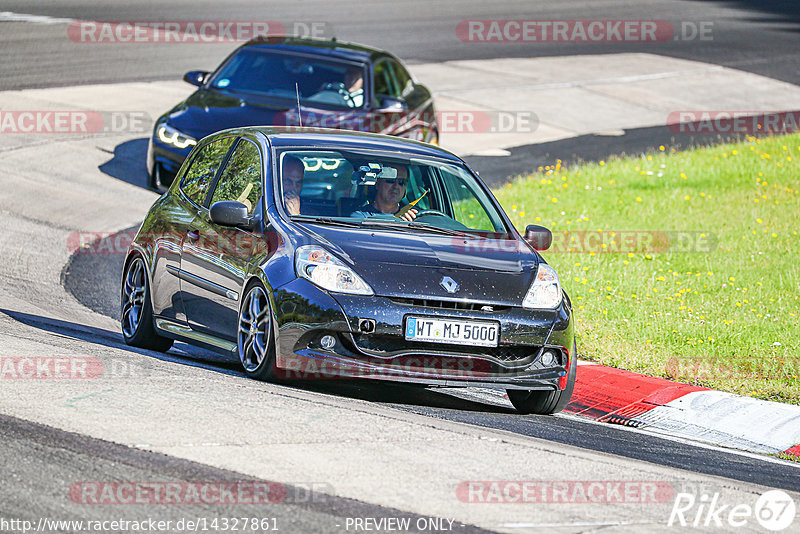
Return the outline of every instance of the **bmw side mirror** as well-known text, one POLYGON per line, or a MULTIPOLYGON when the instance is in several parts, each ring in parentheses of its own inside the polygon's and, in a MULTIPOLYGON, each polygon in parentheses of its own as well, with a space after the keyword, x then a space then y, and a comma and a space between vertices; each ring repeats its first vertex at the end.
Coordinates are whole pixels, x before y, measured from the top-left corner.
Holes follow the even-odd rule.
POLYGON ((396 113, 403 112, 408 110, 408 105, 403 99, 384 96, 380 97, 379 104, 379 109, 376 111, 383 113, 396 113))
POLYGON ((552 243, 552 233, 548 228, 537 225, 527 225, 524 238, 529 243, 537 250, 541 251, 549 249, 552 243))
POLYGON ((205 71, 189 71, 184 75, 183 80, 188 83, 199 87, 203 85, 209 72, 205 71))
POLYGON ((253 220, 248 214, 248 208, 243 203, 236 201, 218 201, 211 205, 210 210, 210 218, 213 223, 221 226, 238 227, 246 229, 252 229, 253 225, 253 220))

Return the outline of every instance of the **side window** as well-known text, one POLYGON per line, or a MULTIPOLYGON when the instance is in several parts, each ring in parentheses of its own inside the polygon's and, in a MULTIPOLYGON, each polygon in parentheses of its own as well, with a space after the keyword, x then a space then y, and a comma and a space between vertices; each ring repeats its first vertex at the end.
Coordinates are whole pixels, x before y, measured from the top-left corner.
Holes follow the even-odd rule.
POLYGON ((390 70, 387 61, 380 61, 374 65, 374 94, 379 95, 394 96, 394 91, 392 86, 390 70))
POLYGON ((473 191, 461 178, 442 169, 442 181, 450 201, 454 219, 470 229, 486 231, 500 231, 497 224, 493 224, 481 203, 489 202, 483 193, 477 190, 473 191), (478 196, 483 197, 483 202, 479 201, 478 196))
POLYGON ((202 205, 209 190, 210 184, 232 143, 234 137, 225 137, 206 145, 195 155, 189 168, 186 172, 180 186, 184 194, 197 205, 202 205))
POLYGON ((420 199, 415 206, 418 211, 432 209, 431 200, 433 196, 430 191, 431 187, 429 178, 422 175, 419 167, 413 166, 409 168, 409 179, 407 187, 406 201, 411 202, 420 199))
POLYGON ((252 215, 262 195, 261 170, 262 172, 261 157, 257 146, 248 140, 242 139, 235 149, 222 173, 212 197, 211 203, 231 200, 241 202, 247 206, 249 214, 252 215))
POLYGON ((399 63, 395 61, 390 61, 399 94, 394 96, 405 98, 414 90, 414 85, 410 75, 406 69, 399 63))

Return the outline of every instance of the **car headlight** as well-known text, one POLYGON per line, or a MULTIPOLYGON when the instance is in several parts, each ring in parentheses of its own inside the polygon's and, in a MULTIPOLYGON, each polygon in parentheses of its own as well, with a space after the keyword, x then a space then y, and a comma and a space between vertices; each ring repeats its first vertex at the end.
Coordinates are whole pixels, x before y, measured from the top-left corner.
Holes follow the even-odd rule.
POLYGON ((350 268, 322 247, 307 245, 298 248, 296 252, 295 266, 298 276, 307 279, 316 285, 328 291, 361 295, 374 295, 373 289, 350 268))
POLYGON ((193 138, 181 132, 165 123, 163 123, 157 127, 157 135, 159 140, 164 143, 179 149, 183 149, 197 144, 197 141, 193 138))
POLYGON ((546 264, 540 262, 535 279, 523 301, 523 308, 532 309, 554 309, 558 307, 562 299, 562 292, 558 276, 553 268, 546 264))

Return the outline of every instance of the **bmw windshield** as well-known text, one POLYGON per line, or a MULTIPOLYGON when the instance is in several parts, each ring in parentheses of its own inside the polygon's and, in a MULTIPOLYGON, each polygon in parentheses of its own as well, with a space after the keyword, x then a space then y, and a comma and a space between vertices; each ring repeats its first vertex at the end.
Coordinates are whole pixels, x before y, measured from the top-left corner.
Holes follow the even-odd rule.
POLYGON ((228 61, 211 80, 210 87, 215 90, 241 96, 267 97, 289 106, 295 105, 299 94, 301 105, 331 109, 347 109, 362 108, 364 103, 364 91, 365 69, 364 65, 291 53, 245 48, 228 61))
POLYGON ((477 178, 464 167, 455 163, 428 158, 374 152, 288 149, 278 154, 280 180, 276 200, 293 219, 328 224, 355 226, 371 226, 398 229, 418 229, 442 233, 490 236, 507 236, 509 231, 499 210, 477 178))

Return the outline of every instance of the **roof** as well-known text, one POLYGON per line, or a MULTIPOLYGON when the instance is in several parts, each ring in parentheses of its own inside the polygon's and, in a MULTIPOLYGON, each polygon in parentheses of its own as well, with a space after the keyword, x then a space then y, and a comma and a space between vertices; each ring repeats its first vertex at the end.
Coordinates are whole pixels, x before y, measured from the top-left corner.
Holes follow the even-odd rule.
POLYGON ((254 39, 246 43, 242 47, 250 47, 265 48, 275 50, 300 52, 362 62, 368 61, 378 55, 392 55, 385 51, 359 44, 340 41, 333 39, 306 38, 294 36, 269 36, 254 39))
POLYGON ((415 155, 441 158, 456 162, 461 162, 460 158, 454 154, 437 146, 399 137, 372 133, 337 129, 263 126, 256 126, 225 130, 214 135, 225 132, 232 133, 258 132, 267 137, 272 145, 279 148, 313 144, 322 148, 347 148, 354 149, 365 148, 388 151, 402 152, 415 155))

